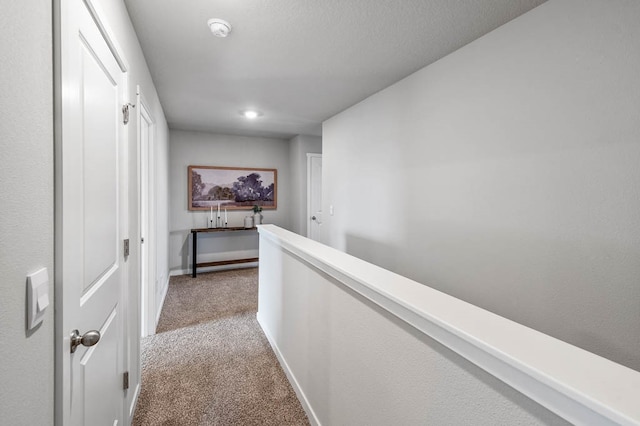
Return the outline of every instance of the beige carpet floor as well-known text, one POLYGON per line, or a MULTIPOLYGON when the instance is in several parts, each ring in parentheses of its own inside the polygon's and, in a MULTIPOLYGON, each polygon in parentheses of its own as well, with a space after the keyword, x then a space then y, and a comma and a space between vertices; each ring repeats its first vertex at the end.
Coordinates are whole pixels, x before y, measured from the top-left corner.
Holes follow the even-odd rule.
POLYGON ((253 268, 201 274, 193 280, 190 276, 172 277, 156 335, 145 338, 142 343, 142 385, 133 425, 309 425, 308 420, 256 319, 257 305, 257 269, 253 268))

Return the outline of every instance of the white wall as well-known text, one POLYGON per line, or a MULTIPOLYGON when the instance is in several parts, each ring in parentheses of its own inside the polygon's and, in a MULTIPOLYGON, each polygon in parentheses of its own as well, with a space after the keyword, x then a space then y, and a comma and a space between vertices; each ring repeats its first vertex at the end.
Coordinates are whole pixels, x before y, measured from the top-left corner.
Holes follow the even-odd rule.
POLYGON ((317 136, 299 135, 290 140, 289 152, 291 163, 291 186, 292 190, 291 207, 291 225, 290 230, 301 235, 306 235, 307 219, 307 153, 322 153, 322 138, 317 136))
POLYGON ((323 123, 323 210, 333 204, 336 216, 326 216, 324 240, 332 246, 640 371, 640 285, 640 194, 637 188, 640 181, 640 2, 620 0, 552 0, 323 123))
MULTIPOLYGON (((285 228, 290 227, 291 187, 289 152, 289 141, 280 139, 236 136, 177 130, 170 130, 170 208, 170 235, 169 239, 170 269, 176 273, 185 273, 191 266, 190 252, 191 248, 190 232, 192 228, 205 228, 208 212, 188 210, 187 175, 188 165, 260 168, 277 168, 277 210, 266 209, 262 212, 265 223, 272 223, 285 228)), ((258 237, 256 232, 243 232, 230 235, 206 235, 198 240, 198 262, 225 260, 258 256, 258 237)), ((229 226, 243 226, 244 217, 253 213, 249 210, 228 211, 229 226)))
MULTIPOLYGON (((3 61, 1 79, 3 89, 0 104, 3 120, 0 141, 2 148, 1 164, 0 221, 2 225, 0 236, 0 270, 4 278, 0 284, 3 296, 0 300, 0 354, 3 360, 1 370, 0 410, 3 422, 10 424, 54 424, 54 349, 53 298, 54 294, 53 245, 54 230, 53 219, 53 170, 54 166, 53 143, 53 43, 52 12, 59 2, 29 1, 3 5, 1 32, 4 42, 0 44, 3 61), (51 307, 42 325, 33 332, 25 334, 26 275, 42 267, 49 267, 51 307)), ((141 84, 151 104, 157 124, 158 149, 166 162, 168 146, 166 122, 141 51, 122 1, 95 1, 108 22, 130 65, 130 99, 134 101, 136 84, 141 84)), ((131 302, 137 304, 137 265, 135 251, 130 259, 131 302)), ((130 190, 132 211, 130 233, 137 233, 137 200, 134 179, 130 190)), ((161 178, 157 188, 163 193, 167 188, 167 164, 157 166, 161 178)), ((164 268, 164 277, 168 276, 167 250, 161 248, 159 269, 164 268)), ((130 175, 136 177, 136 145, 132 142, 130 155, 132 162, 130 175)), ((166 197, 164 209, 159 215, 159 226, 167 230, 166 197)), ((129 129, 129 141, 135 141, 137 129, 134 122, 129 129)), ((132 371, 133 382, 139 372, 132 371)))
POLYGON ((0 71, 1 96, 0 101, 0 214, 0 344, 0 411, 3 424, 53 425, 54 396, 53 303, 53 124, 52 5, 50 1, 31 0, 22 2, 3 2, 0 18, 0 56, 2 60, 0 71), (26 276, 43 267, 48 267, 50 280, 49 292, 51 305, 41 325, 32 332, 26 332, 26 276))

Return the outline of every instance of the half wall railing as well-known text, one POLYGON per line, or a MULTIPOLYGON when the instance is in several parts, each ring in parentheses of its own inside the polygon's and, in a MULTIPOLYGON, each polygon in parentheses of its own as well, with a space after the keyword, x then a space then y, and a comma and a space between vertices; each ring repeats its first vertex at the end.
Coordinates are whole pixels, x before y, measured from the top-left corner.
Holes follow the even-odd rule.
POLYGON ((528 424, 640 425, 640 373, 591 353, 324 245, 272 225, 259 226, 260 238, 259 303, 258 319, 312 423, 325 425, 528 424))

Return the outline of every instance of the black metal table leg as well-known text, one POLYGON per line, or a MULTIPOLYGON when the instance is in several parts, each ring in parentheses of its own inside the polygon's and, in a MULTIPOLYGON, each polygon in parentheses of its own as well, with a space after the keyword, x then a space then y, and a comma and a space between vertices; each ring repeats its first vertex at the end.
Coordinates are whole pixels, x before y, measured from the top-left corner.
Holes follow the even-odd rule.
POLYGON ((192 278, 196 278, 197 253, 197 232, 192 232, 192 278))

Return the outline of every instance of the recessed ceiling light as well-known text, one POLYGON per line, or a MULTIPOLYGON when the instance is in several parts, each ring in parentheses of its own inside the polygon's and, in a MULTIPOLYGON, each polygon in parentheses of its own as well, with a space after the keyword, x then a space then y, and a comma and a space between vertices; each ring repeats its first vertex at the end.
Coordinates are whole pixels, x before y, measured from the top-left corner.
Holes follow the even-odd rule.
POLYGON ((245 111, 241 111, 241 115, 248 119, 254 119, 262 115, 263 114, 259 111, 253 110, 243 110, 245 111))
POLYGON ((231 24, 224 20, 216 18, 211 18, 213 19, 209 19, 207 23, 212 33, 217 37, 224 38, 228 36, 232 29, 231 24))

